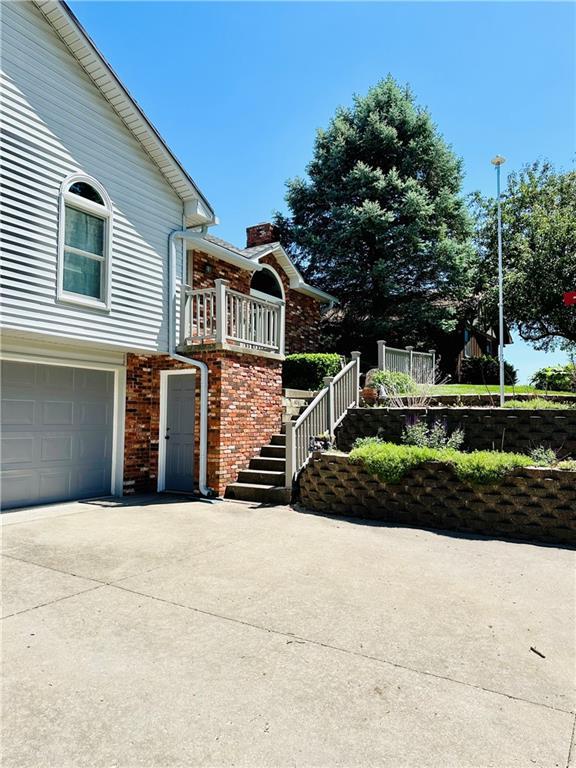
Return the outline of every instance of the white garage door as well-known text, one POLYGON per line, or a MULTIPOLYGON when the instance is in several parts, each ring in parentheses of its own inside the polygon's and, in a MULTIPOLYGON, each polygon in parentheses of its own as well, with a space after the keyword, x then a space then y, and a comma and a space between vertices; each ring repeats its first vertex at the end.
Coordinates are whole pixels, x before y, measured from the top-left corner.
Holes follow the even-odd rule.
POLYGON ((1 419, 2 423, 2 509, 20 506, 91 497, 110 494, 113 433, 114 376, 113 372, 71 367, 2 361, 1 419))

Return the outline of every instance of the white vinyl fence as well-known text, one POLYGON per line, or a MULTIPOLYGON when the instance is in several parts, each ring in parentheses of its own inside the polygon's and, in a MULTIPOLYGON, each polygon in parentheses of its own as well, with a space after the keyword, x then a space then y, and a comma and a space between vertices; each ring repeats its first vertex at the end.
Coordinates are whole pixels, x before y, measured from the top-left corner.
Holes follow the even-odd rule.
POLYGON ((290 487, 297 475, 307 462, 312 450, 316 438, 325 434, 333 436, 336 428, 346 414, 348 408, 355 406, 359 400, 360 352, 353 352, 351 361, 334 377, 325 377, 324 382, 325 386, 296 421, 288 422, 286 426, 286 486, 290 487))
POLYGON ((435 349, 424 352, 414 351, 414 347, 408 346, 404 349, 387 347, 385 341, 378 340, 378 369, 383 370, 404 373, 410 375, 418 384, 433 384, 435 375, 435 349))

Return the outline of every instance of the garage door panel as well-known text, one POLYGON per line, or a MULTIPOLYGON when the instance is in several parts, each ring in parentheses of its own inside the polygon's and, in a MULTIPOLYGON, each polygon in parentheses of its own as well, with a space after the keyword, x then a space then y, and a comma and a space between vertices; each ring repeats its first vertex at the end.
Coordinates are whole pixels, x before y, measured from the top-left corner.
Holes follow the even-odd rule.
POLYGON ((4 428, 11 426, 15 426, 24 427, 33 425, 35 418, 35 400, 30 400, 6 399, 2 404, 2 424, 4 428))
POLYGON ((111 454, 111 446, 107 434, 98 433, 97 434, 85 435, 79 434, 77 442, 78 457, 79 461, 88 462, 102 461, 111 454))
POLYGON ((40 365, 37 380, 38 385, 42 387, 46 393, 55 391, 63 395, 70 394, 74 391, 74 385, 75 377, 74 373, 75 369, 64 366, 47 366, 40 365))
POLYGON ((109 474, 103 469, 94 468, 92 469, 87 469, 80 473, 77 473, 73 481, 73 488, 70 494, 79 498, 84 497, 93 496, 101 494, 101 488, 107 483, 109 484, 109 474))
POLYGON ((78 421, 79 425, 88 427, 93 426, 100 427, 104 424, 108 423, 111 419, 111 409, 109 404, 102 402, 82 402, 78 407, 78 421))
POLYGON ((72 449, 73 443, 72 435, 49 435, 40 437, 40 458, 42 462, 59 461, 65 461, 69 462, 73 460, 73 453, 72 449))
POLYGON ((72 426, 74 422, 73 412, 74 410, 74 403, 71 401, 56 401, 52 400, 42 403, 42 417, 41 424, 47 426, 72 426))
POLYGON ((37 366, 31 365, 27 363, 10 362, 10 365, 3 366, 2 375, 2 386, 4 390, 8 391, 10 387, 14 387, 14 392, 22 391, 22 388, 33 388, 36 384, 37 366))
POLYGON ((28 471, 17 471, 3 471, 1 475, 2 487, 2 504, 4 508, 19 506, 29 503, 31 497, 36 498, 38 495, 38 476, 36 472, 28 471))
POLYGON ((60 470, 48 470, 40 471, 38 478, 39 487, 38 491, 40 496, 44 502, 50 501, 54 501, 65 498, 70 498, 72 494, 71 477, 71 471, 68 469, 60 470))
POLYGON ((86 394, 92 393, 99 396, 103 393, 111 394, 113 383, 109 373, 105 371, 100 371, 76 369, 75 378, 75 391, 79 393, 86 394))
POLYGON ((8 465, 22 463, 30 463, 34 461, 34 436, 3 435, 2 440, 2 463, 8 465))
POLYGON ((3 361, 2 366, 3 386, 2 429, 3 508, 92 496, 110 494, 113 445, 114 374, 106 371, 3 361))

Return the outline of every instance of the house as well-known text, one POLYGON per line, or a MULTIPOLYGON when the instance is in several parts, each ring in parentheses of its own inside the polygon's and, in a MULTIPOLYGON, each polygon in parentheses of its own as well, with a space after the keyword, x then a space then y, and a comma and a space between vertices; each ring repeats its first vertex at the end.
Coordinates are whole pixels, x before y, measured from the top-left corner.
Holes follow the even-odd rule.
MULTIPOLYGON (((468 359, 488 356, 497 358, 499 353, 499 335, 497 324, 481 305, 474 314, 462 317, 454 333, 448 335, 447 343, 442 346, 442 364, 443 370, 447 371, 455 381, 461 381, 463 362, 468 359)), ((504 329, 504 346, 512 344, 512 336, 506 323, 504 329)))
POLYGON ((208 233, 217 222, 213 208, 129 94, 66 5, 55 0, 30 0, 3 5, 2 46, 2 280, 2 495, 4 508, 72 499, 167 490, 221 494, 281 425, 281 365, 286 352, 315 349, 321 308, 332 297, 306 284, 267 223, 248 228, 247 248, 237 248, 208 233))

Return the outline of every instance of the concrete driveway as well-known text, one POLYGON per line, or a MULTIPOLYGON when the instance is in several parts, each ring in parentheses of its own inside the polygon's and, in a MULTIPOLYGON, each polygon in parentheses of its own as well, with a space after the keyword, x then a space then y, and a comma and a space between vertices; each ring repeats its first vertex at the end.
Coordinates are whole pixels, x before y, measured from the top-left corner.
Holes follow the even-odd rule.
POLYGON ((71 768, 234 766, 390 766, 441 767, 576 766, 574 747, 569 755, 574 728, 575 552, 564 549, 449 535, 312 516, 284 507, 265 508, 229 502, 141 501, 122 504, 111 502, 72 504, 3 515, 4 766, 71 768))

